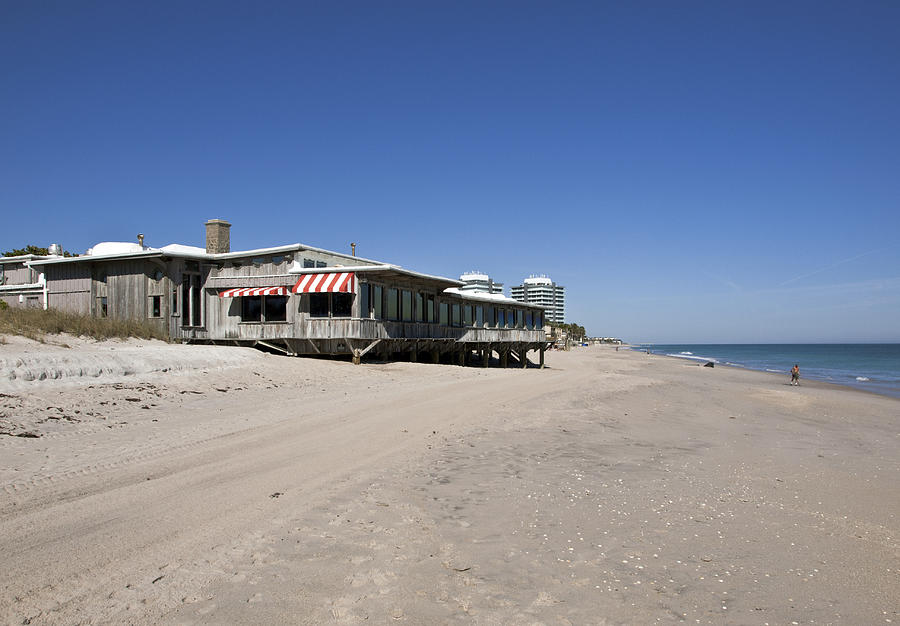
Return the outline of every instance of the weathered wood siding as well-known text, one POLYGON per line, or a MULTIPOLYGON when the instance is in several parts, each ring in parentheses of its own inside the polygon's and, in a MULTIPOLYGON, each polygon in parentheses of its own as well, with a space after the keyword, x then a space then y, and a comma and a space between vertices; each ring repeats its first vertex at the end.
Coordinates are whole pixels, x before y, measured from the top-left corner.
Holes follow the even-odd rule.
POLYGON ((62 264, 44 265, 43 269, 47 283, 48 297, 48 307, 66 312, 86 315, 92 313, 92 291, 91 268, 89 264, 83 263, 60 263, 62 264))
POLYGON ((31 268, 25 266, 24 261, 19 262, 12 262, 0 263, 0 285, 13 285, 32 284, 38 282, 39 272, 31 268))

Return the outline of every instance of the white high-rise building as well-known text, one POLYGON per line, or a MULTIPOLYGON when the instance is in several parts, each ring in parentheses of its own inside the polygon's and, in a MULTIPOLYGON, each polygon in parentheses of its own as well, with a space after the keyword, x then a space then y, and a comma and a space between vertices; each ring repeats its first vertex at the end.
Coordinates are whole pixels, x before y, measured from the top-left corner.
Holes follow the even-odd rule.
POLYGON ((522 285, 511 287, 511 297, 515 300, 528 303, 537 304, 544 307, 545 311, 544 320, 549 323, 565 323, 565 287, 557 284, 545 276, 532 276, 524 280, 522 285))
POLYGON ((463 292, 472 292, 496 294, 503 294, 503 284, 495 282, 486 274, 476 271, 471 271, 461 275, 459 280, 465 284, 458 289, 463 292))

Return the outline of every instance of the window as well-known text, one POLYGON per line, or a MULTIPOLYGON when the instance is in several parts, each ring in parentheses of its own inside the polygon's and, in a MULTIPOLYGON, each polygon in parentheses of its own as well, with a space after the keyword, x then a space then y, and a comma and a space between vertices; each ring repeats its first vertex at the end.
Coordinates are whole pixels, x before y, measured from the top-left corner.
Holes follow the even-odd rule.
POLYGON ((345 293, 332 293, 332 317, 350 317, 352 314, 352 308, 353 294, 345 293))
POLYGON ((272 262, 274 265, 278 265, 282 263, 284 260, 284 256, 273 256, 272 258, 272 262))
POLYGON ((524 311, 522 310, 517 310, 516 313, 516 327, 519 328, 523 328, 524 326, 524 311))
POLYGON ((150 309, 149 313, 151 318, 158 318, 162 316, 161 307, 162 296, 156 295, 154 296, 150 296, 150 309))
POLYGON ((398 301, 398 289, 394 288, 387 288, 387 320, 399 320, 398 301))
POLYGON ((286 321, 288 296, 263 296, 263 302, 264 318, 266 322, 282 322, 286 321))
POLYGON ((445 326, 449 325, 449 307, 448 303, 444 302, 440 302, 439 307, 439 324, 445 326))
POLYGON ((327 263, 324 261, 316 261, 315 267, 318 268, 322 268, 327 267, 327 263))
POLYGON ((404 289, 401 293, 401 316, 403 321, 412 321, 413 317, 412 310, 412 292, 404 289))
POLYGON ((329 313, 329 293, 312 293, 310 296, 310 317, 314 317, 319 318, 324 317, 328 317, 329 313))
POLYGON ((99 316, 103 318, 108 317, 108 301, 107 297, 99 297, 99 316))
POLYGON ((529 330, 533 330, 534 326, 533 314, 532 312, 528 312, 525 316, 525 324, 527 329, 529 330))
POLYGON ((182 306, 182 326, 190 326, 190 274, 183 274, 182 277, 182 300, 181 298, 182 306))
POLYGON ((303 267, 306 268, 315 268, 316 266, 315 261, 312 259, 304 258, 303 261, 303 267))
POLYGON ((178 311, 178 291, 177 286, 173 288, 171 294, 171 306, 172 316, 177 315, 178 311))
POLYGON ((361 318, 367 318, 371 317, 370 302, 370 294, 371 286, 367 284, 360 284, 360 310, 359 314, 361 318))
POLYGON ((463 312, 463 325, 469 327, 467 326, 472 326, 473 320, 473 307, 470 305, 465 305, 463 312))
POLYGON ((505 309, 497 309, 496 312, 497 319, 496 322, 498 328, 505 328, 505 309))
POLYGON ((539 329, 543 329, 543 322, 542 313, 535 313, 535 327, 539 329))
POLYGON ((418 322, 424 322, 425 316, 425 298, 424 294, 420 293, 415 293, 415 320, 418 322))
POLYGON ((433 295, 426 295, 426 321, 429 323, 435 323, 435 303, 433 295))
POLYGON ((193 326, 202 326, 202 317, 201 298, 202 294, 200 284, 200 275, 192 275, 191 288, 192 295, 191 299, 192 319, 193 326))
POLYGON ((453 326, 460 326, 461 322, 461 310, 460 312, 461 307, 459 303, 454 303, 451 308, 452 314, 452 318, 451 318, 453 326))
POLYGON ((489 306, 485 308, 485 314, 484 327, 493 327, 495 323, 495 311, 493 307, 489 306))
POLYGON ((482 327, 484 324, 484 308, 481 304, 475 307, 475 327, 482 327))
POLYGON ((377 319, 383 319, 383 287, 379 285, 373 286, 373 294, 372 298, 373 302, 374 317, 377 319))
POLYGON ((262 296, 245 296, 241 298, 241 322, 257 322, 261 321, 262 307, 262 296))

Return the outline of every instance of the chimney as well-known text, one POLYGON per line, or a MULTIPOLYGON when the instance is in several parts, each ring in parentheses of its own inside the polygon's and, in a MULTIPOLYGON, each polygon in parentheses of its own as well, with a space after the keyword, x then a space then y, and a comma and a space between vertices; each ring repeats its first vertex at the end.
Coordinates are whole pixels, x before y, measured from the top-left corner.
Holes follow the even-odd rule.
POLYGON ((230 252, 230 230, 231 224, 226 221, 218 219, 211 219, 205 223, 206 229, 206 252, 209 254, 225 253, 230 252))
POLYGON ((144 235, 141 233, 137 235, 137 240, 139 245, 143 248, 144 246, 144 235))
POLYGON ((356 243, 352 243, 350 244, 351 248, 351 253, 354 258, 356 255, 356 243))

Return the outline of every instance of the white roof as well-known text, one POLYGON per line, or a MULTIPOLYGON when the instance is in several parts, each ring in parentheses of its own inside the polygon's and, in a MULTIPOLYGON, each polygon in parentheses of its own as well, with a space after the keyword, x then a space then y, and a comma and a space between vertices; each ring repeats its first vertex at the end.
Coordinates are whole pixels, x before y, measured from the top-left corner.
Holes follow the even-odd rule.
POLYGON ((501 304, 507 304, 532 308, 538 308, 543 309, 544 307, 535 303, 527 303, 509 298, 499 293, 475 292, 453 287, 445 289, 444 293, 456 295, 467 299, 483 301, 501 304))
POLYGON ((544 285, 548 285, 552 284, 552 280, 547 277, 532 277, 524 279, 524 284, 533 285, 537 285, 539 284, 544 285))
POLYGON ((460 280, 464 282, 479 280, 487 281, 491 278, 488 275, 476 272, 468 272, 460 275, 460 280))

